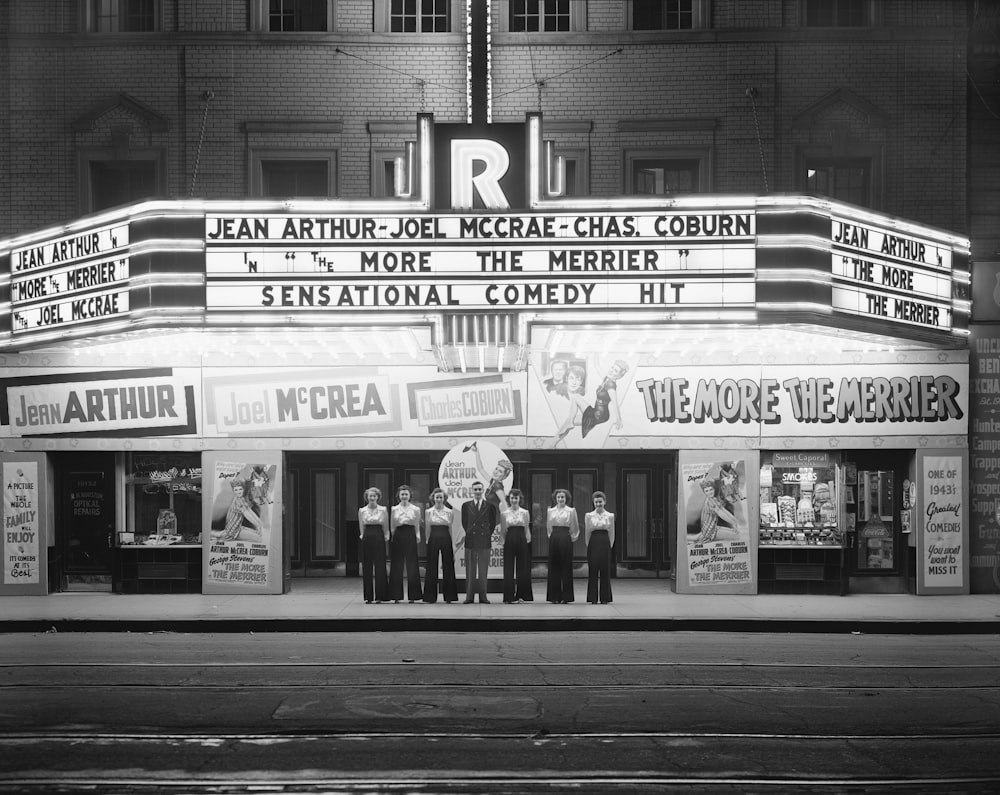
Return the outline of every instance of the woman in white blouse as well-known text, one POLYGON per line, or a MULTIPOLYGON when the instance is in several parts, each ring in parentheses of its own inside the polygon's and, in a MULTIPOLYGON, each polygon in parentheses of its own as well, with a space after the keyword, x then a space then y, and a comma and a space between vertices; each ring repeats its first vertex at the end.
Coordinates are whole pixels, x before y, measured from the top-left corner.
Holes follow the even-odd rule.
POLYGON ((425 510, 425 534, 427 541, 427 558, 423 600, 429 603, 436 603, 438 594, 438 562, 440 557, 442 575, 441 580, 444 602, 451 603, 457 601, 457 584, 455 571, 454 550, 452 535, 453 510, 445 505, 445 493, 441 488, 435 488, 431 494, 431 505, 425 510))
POLYGON ((364 599, 367 604, 374 602, 379 603, 388 598, 388 584, 386 570, 386 545, 390 536, 388 509, 378 503, 382 496, 379 488, 371 487, 364 492, 365 505, 359 509, 358 516, 361 543, 364 599))
POLYGON ((530 514, 526 509, 521 507, 523 495, 519 489, 514 488, 506 495, 510 507, 500 513, 500 523, 503 542, 503 602, 508 603, 533 601, 531 581, 530 514))
POLYGON ((547 596, 549 602, 560 604, 570 603, 574 601, 572 573, 573 563, 573 544, 579 536, 579 526, 576 511, 568 503, 570 495, 566 489, 557 489, 553 494, 554 506, 547 510, 546 528, 549 540, 547 596))
POLYGON ((397 491, 398 503, 392 509, 390 517, 391 555, 389 581, 389 597, 397 602, 403 598, 403 582, 405 573, 407 580, 407 594, 410 604, 422 598, 420 579, 417 557, 417 546, 420 539, 421 511, 416 505, 411 504, 411 488, 403 484, 397 491))
POLYGON ((596 491, 592 496, 594 511, 585 514, 585 539, 587 551, 589 574, 587 600, 590 604, 600 603, 605 604, 612 602, 612 594, 610 580, 611 550, 615 541, 615 515, 605 510, 606 496, 602 491, 596 491))

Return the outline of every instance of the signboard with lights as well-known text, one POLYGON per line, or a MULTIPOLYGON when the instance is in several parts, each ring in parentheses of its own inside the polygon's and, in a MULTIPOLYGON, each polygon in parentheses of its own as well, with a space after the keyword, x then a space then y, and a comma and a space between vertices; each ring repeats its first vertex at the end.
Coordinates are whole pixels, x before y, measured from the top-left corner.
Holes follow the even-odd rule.
POLYGON ((833 306, 835 310, 866 317, 937 329, 950 329, 952 325, 952 251, 923 236, 903 233, 835 215, 832 219, 832 241, 833 306))
POLYGON ((466 311, 488 311, 497 307, 624 308, 640 306, 753 307, 754 297, 754 213, 660 213, 596 215, 463 215, 412 217, 342 216, 206 216, 207 310, 386 310, 428 307, 466 311))
POLYGON ((18 335, 38 330, 79 324, 97 319, 120 316, 128 312, 129 256, 121 256, 129 247, 129 228, 126 223, 90 229, 73 235, 63 236, 23 248, 13 249, 11 257, 11 321, 13 334, 18 335))
POLYGON ((549 189, 561 181, 537 113, 521 125, 434 125, 430 114, 419 114, 405 197, 369 200, 154 201, 112 210, 94 219, 0 243, 0 262, 7 262, 10 304, 0 349, 149 327, 197 327, 213 323, 355 323, 371 312, 438 324, 447 313, 530 312, 533 319, 578 317, 581 309, 597 322, 625 322, 643 312, 643 322, 817 323, 941 342, 966 335, 971 307, 967 239, 829 200, 805 196, 667 196, 557 197, 549 189))

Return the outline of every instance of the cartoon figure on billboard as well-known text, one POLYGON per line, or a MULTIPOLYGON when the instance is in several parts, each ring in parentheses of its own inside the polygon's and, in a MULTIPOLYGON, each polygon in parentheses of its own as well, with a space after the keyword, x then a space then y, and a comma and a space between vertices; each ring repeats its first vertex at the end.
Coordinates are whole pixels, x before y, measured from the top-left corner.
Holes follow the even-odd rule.
POLYGON ((608 425, 603 429, 605 437, 610 430, 621 430, 622 422, 619 406, 620 397, 618 389, 620 381, 629 371, 629 364, 618 358, 611 364, 601 382, 590 395, 587 389, 587 370, 580 366, 570 365, 567 375, 567 396, 569 405, 564 412, 553 440, 553 446, 565 444, 576 436, 574 432, 578 427, 581 440, 603 425, 608 425))
POLYGON ((501 512, 508 509, 504 482, 509 478, 513 469, 513 464, 504 456, 500 456, 491 470, 487 470, 480 453, 478 442, 475 441, 464 447, 463 452, 474 452, 477 469, 479 473, 479 479, 486 483, 483 496, 485 500, 494 503, 501 512))

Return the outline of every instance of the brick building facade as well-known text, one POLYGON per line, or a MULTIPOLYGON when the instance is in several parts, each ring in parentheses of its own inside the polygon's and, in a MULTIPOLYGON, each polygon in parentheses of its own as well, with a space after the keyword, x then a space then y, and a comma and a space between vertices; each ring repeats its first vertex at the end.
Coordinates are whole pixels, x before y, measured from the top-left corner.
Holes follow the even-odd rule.
MULTIPOLYGON (((936 0, 37 0, 12 0, 0 6, 0 171, 0 300, 10 299, 0 327, 0 464, 12 473, 24 462, 49 494, 41 553, 10 553, 5 560, 49 567, 49 586, 179 590, 225 585, 229 539, 210 538, 207 499, 236 501, 212 474, 245 491, 266 471, 284 494, 284 525, 256 550, 270 562, 259 575, 281 591, 283 574, 357 574, 359 495, 376 483, 390 500, 401 482, 423 503, 448 470, 472 472, 479 449, 489 448, 528 496, 535 529, 531 562, 545 570, 548 494, 567 487, 582 518, 594 490, 605 491, 620 520, 614 576, 676 575, 678 588, 768 592, 833 594, 856 590, 950 593, 1000 589, 1000 529, 987 525, 1000 485, 974 482, 1000 447, 978 447, 975 430, 995 427, 970 386, 970 266, 990 239, 991 188, 969 168, 977 156, 989 161, 990 92, 972 113, 969 73, 990 74, 978 5, 936 0), (406 200, 406 159, 436 125, 443 139, 484 109, 476 93, 488 78, 488 121, 552 150, 543 158, 560 184, 541 202, 510 207, 520 225, 547 213, 554 233, 512 241, 481 233, 475 219, 508 209, 406 200), (696 528, 713 488, 744 504, 729 538, 696 528), (363 245, 336 230, 313 246, 278 234, 284 222, 367 225, 363 245), (427 283, 398 270, 365 268, 388 251, 394 262, 425 253, 427 283), (330 304, 329 295, 366 281, 383 304, 330 304), (954 517, 943 530, 932 496, 970 491, 976 499, 945 504, 954 517), (67 497, 81 489, 99 503, 89 521, 67 497), (574 375, 594 417, 555 380, 574 375), (385 218, 428 233, 391 240, 385 218), (740 560, 709 577, 709 554, 740 560), (394 303, 409 288, 418 308, 404 313, 394 303), (943 554, 937 532, 965 534, 943 554), (639 285, 637 262, 658 273, 639 285), (489 11, 488 37, 476 27, 489 11)), ((1000 344, 992 341, 1000 296, 971 334, 984 338, 982 374, 1000 373, 1000 344)), ((577 574, 588 569, 582 541, 573 553, 577 574)))

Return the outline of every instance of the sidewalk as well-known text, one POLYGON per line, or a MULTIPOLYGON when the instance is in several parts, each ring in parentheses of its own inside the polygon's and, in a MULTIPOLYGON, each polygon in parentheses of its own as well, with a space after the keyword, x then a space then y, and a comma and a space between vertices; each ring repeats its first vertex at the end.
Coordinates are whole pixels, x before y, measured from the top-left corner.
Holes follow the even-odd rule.
POLYGON ((586 604, 586 580, 576 580, 576 603, 558 606, 544 601, 545 581, 534 581, 535 602, 518 605, 502 605, 500 594, 490 594, 491 604, 365 604, 358 578, 293 579, 290 593, 279 595, 130 595, 80 592, 56 593, 45 596, 0 597, 0 632, 91 631, 259 632, 278 631, 626 631, 843 632, 930 634, 1000 632, 1000 595, 920 596, 905 594, 855 594, 844 596, 726 595, 676 594, 669 579, 618 579, 613 584, 615 601, 609 605, 586 604))

